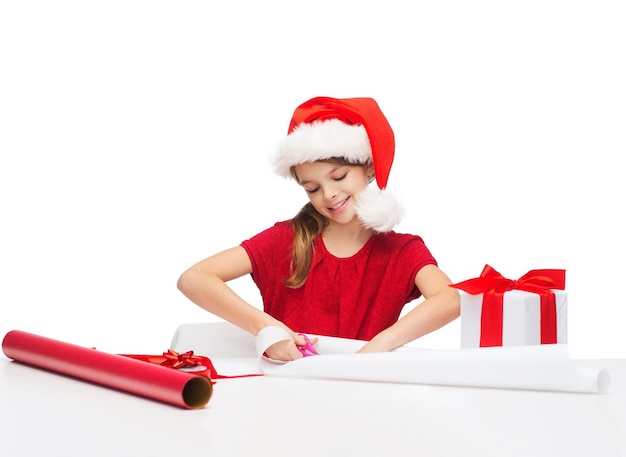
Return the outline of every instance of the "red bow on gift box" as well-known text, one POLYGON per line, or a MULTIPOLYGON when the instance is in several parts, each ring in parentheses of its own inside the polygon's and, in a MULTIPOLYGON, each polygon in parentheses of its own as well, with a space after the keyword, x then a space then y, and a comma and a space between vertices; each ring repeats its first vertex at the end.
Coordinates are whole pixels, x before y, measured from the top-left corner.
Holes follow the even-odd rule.
POLYGON ((565 270, 555 269, 543 269, 531 270, 516 280, 507 279, 487 264, 479 277, 460 282, 450 286, 474 295, 483 293, 480 346, 502 346, 503 310, 503 297, 505 292, 513 290, 520 290, 539 294, 540 298, 541 320, 541 344, 552 344, 557 342, 557 323, 555 294, 550 291, 552 289, 565 290, 565 270))

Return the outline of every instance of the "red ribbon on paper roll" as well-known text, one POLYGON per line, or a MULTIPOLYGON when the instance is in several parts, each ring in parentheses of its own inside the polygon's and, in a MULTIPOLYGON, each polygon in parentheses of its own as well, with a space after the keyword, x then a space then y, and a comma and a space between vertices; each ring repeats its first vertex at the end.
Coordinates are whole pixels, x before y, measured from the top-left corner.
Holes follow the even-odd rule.
POLYGON ((216 379, 221 379, 262 376, 262 373, 258 373, 235 375, 222 375, 217 372, 211 360, 207 357, 194 355, 193 351, 188 351, 184 353, 179 353, 169 348, 168 351, 160 355, 125 354, 121 354, 123 356, 166 367, 188 372, 200 376, 205 376, 211 380, 216 379))
POLYGON ((565 270, 557 269, 543 269, 531 270, 516 280, 507 279, 487 264, 479 277, 460 282, 450 286, 474 295, 483 293, 481 320, 480 347, 495 346, 502 346, 503 312, 503 301, 505 292, 513 290, 520 290, 539 294, 540 298, 541 322, 541 344, 553 344, 557 342, 557 320, 555 295, 549 290, 554 289, 565 290, 565 270))
POLYGON ((208 357, 194 355, 193 351, 188 351, 184 353, 179 353, 170 349, 161 355, 125 354, 120 354, 123 356, 158 365, 191 373, 195 375, 207 377, 210 380, 224 377, 218 374, 211 361, 208 357))
POLYGON ((2 349, 6 356, 14 360, 131 393, 190 409, 202 408, 207 404, 212 394, 212 384, 208 378, 135 359, 127 356, 111 354, 14 329, 6 334, 2 343, 2 349))

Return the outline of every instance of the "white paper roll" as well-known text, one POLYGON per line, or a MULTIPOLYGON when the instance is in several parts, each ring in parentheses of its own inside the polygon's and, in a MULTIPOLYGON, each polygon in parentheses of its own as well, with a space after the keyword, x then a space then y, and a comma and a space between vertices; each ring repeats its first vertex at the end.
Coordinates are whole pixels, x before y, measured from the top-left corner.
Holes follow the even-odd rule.
POLYGON ((478 348, 455 350, 430 350, 413 348, 389 353, 333 354, 303 358, 281 366, 261 361, 261 368, 266 375, 316 378, 459 386, 596 393, 607 392, 611 379, 606 371, 590 367, 576 367, 569 357, 566 345, 553 344, 547 345, 478 348))

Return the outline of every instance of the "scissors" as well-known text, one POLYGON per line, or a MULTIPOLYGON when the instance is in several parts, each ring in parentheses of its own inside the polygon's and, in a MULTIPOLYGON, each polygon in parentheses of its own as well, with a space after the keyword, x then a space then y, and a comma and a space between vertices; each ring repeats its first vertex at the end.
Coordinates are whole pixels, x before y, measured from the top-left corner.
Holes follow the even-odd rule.
POLYGON ((306 343, 307 344, 301 345, 297 345, 298 348, 304 357, 315 355, 319 355, 317 351, 313 346, 308 336, 302 333, 298 333, 299 336, 301 336, 305 339, 306 343))

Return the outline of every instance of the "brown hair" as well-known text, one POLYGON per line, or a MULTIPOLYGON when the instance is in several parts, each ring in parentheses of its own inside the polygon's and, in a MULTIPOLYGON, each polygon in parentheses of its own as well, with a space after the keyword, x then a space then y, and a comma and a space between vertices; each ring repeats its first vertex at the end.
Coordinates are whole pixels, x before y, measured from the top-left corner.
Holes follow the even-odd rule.
POLYGON ((321 234, 324 228, 328 223, 327 219, 318 212, 310 202, 303 206, 297 215, 291 220, 291 224, 294 230, 293 251, 291 266, 291 275, 288 279, 284 280, 284 284, 288 287, 295 289, 301 287, 306 281, 311 264, 314 252, 313 242, 321 234))
MULTIPOLYGON (((314 253, 314 241, 328 224, 328 220, 316 210, 310 202, 303 206, 296 216, 290 221, 294 231, 293 250, 291 265, 291 276, 283 281, 286 286, 295 289, 303 286, 307 279, 314 253)), ((359 166, 365 164, 352 163, 341 157, 334 157, 320 161, 345 165, 359 166)), ((295 180, 298 181, 295 171, 295 167, 291 167, 291 173, 295 180)))

